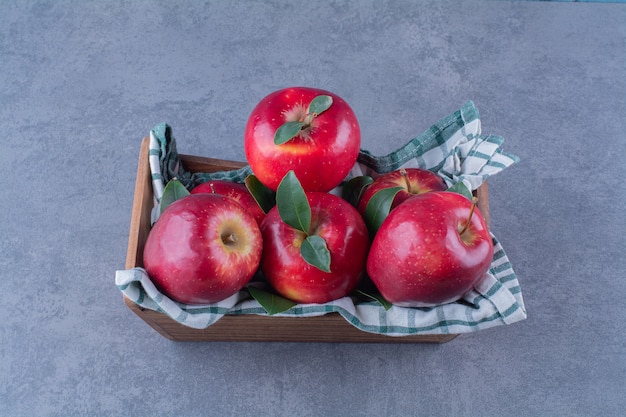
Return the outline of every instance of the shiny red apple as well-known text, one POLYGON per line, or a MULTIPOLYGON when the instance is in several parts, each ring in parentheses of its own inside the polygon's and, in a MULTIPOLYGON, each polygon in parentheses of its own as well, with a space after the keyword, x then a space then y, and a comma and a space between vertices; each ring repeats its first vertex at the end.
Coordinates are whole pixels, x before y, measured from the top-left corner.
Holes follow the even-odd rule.
POLYGON ((295 229, 282 221, 277 206, 269 211, 261 226, 264 245, 261 270, 268 281, 280 295, 299 303, 325 303, 345 296, 352 292, 365 273, 365 266, 369 244, 368 231, 362 218, 353 206, 335 195, 319 192, 305 193, 311 209, 311 221, 308 233, 295 229), (326 272, 306 261, 301 254, 301 248, 307 236, 320 236, 324 241, 330 254, 330 272, 326 272))
POLYGON ((292 87, 276 91, 263 98, 251 112, 245 129, 244 146, 246 157, 252 170, 261 183, 275 191, 281 181, 288 171, 293 170, 301 182, 305 191, 329 191, 341 183, 355 164, 360 148, 360 128, 355 114, 349 105, 339 96, 324 90, 305 87, 292 87), (282 126, 296 129, 286 136, 276 135, 282 126), (326 104, 320 107, 319 102, 326 104))
POLYGON ((258 269, 262 251, 262 239, 259 227, 253 217, 239 204, 230 198, 221 195, 201 193, 184 197, 174 202, 165 209, 150 231, 144 248, 143 257, 144 268, 157 288, 171 298, 182 303, 195 304, 215 303, 235 294, 247 284, 258 269))
POLYGON ((198 185, 191 190, 190 194, 209 193, 213 193, 223 195, 233 199, 245 208, 255 219, 260 226, 265 214, 257 202, 244 184, 223 180, 210 180, 198 185))
POLYGON ((393 171, 384 174, 376 178, 363 192, 358 205, 358 209, 361 214, 365 215, 367 204, 376 193, 384 189, 399 187, 400 189, 395 196, 390 208, 393 209, 411 196, 428 192, 446 190, 447 186, 443 179, 435 173, 425 169, 415 168, 407 168, 393 171))
POLYGON ((445 191, 436 191, 413 196, 396 207, 383 222, 373 240, 367 262, 367 273, 385 299, 395 305, 414 307, 428 307, 456 301, 469 291, 488 272, 493 256, 493 243, 488 229, 478 208, 463 195, 445 191))

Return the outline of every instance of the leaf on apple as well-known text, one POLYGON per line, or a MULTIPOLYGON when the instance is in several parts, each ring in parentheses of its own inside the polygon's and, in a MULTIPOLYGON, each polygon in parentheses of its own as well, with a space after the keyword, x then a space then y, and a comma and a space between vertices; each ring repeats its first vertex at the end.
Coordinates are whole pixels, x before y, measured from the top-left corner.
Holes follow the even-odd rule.
POLYGON ((190 195, 190 193, 184 185, 176 178, 174 178, 168 182, 165 187, 159 204, 159 214, 162 214, 165 209, 171 204, 177 200, 183 197, 190 195))
POLYGON ((246 288, 250 294, 264 309, 269 315, 272 315, 284 312, 298 304, 275 293, 269 292, 251 285, 246 288))
POLYGON ((296 229, 308 234, 311 220, 311 210, 305 193, 293 170, 287 173, 278 186, 276 194, 276 203, 279 214, 283 222, 296 229))
POLYGON ((448 188, 446 191, 454 192, 462 195, 471 200, 473 199, 473 195, 471 190, 461 181, 460 181, 448 188))
POLYGON ((277 146, 285 143, 297 136, 302 129, 306 124, 303 122, 293 121, 291 122, 287 122, 280 126, 277 130, 274 137, 274 142, 277 146))
POLYGON ((308 128, 311 124, 313 119, 328 109, 332 104, 333 100, 331 96, 325 95, 319 95, 314 98, 309 105, 305 117, 298 121, 288 121, 281 125, 276 131, 274 137, 274 142, 277 146, 283 144, 289 141, 298 135, 301 130, 308 128))
POLYGON ((375 234, 389 214, 393 201, 397 193, 404 189, 401 187, 392 187, 388 188, 382 189, 380 191, 376 192, 368 202, 365 211, 365 221, 372 236, 375 234))
POLYGON ((325 272, 330 272, 330 268, 331 256, 325 241, 322 237, 315 235, 309 235, 302 243, 300 248, 301 254, 304 260, 311 265, 325 272))
POLYGON ((376 301, 383 306, 383 307, 386 311, 390 309, 392 307, 392 303, 384 299, 380 293, 371 293, 358 289, 355 292, 365 297, 373 300, 376 301))
POLYGON ((247 188, 257 203, 261 208, 266 215, 272 207, 276 204, 276 196, 275 192, 261 183, 256 176, 251 174, 246 177, 244 181, 247 188))
POLYGON ((351 179, 345 183, 342 189, 342 198, 348 202, 356 208, 365 189, 373 182, 373 178, 369 176, 358 176, 351 179))
POLYGON ((327 110, 332 105, 333 101, 332 97, 327 95, 319 95, 314 98, 310 104, 308 108, 308 113, 314 115, 318 115, 327 110))
POLYGON ((307 235, 301 246, 300 251, 303 258, 306 262, 325 272, 330 272, 330 253, 323 238, 317 235, 309 235, 309 230, 311 222, 311 209, 306 194, 292 169, 285 176, 282 180, 277 189, 276 196, 276 204, 280 218, 283 222, 307 235))

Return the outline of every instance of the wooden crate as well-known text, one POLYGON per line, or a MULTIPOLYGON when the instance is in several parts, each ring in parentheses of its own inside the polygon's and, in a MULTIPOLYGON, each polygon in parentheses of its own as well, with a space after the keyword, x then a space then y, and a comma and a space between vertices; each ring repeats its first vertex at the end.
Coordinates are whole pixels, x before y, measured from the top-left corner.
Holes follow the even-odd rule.
MULTIPOLYGON (((278 317, 254 315, 226 315, 217 322, 205 329, 194 329, 183 325, 161 313, 140 307, 128 298, 124 297, 125 305, 160 334, 172 340, 181 341, 269 341, 292 342, 348 342, 419 343, 443 343, 451 340, 458 335, 415 335, 395 337, 364 332, 351 325, 336 312, 317 317, 278 317)), ((144 245, 150 230, 151 211, 154 205, 152 183, 148 157, 149 145, 149 138, 145 137, 141 144, 131 220, 126 265, 127 269, 144 266, 142 257, 144 245)), ((245 165, 244 163, 197 156, 180 155, 181 162, 189 172, 210 172, 236 169, 245 165)), ((488 189, 486 183, 477 190, 479 200, 478 205, 489 225, 488 189)))

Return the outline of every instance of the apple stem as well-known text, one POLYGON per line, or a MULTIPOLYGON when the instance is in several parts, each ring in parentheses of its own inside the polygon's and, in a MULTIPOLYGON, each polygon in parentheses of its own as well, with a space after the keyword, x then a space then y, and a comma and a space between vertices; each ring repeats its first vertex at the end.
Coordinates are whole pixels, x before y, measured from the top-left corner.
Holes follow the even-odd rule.
POLYGON ((472 200, 472 204, 470 208, 470 212, 468 218, 468 219, 463 228, 459 233, 461 235, 467 230, 471 222, 472 217, 476 206, 477 201, 478 203, 478 198, 473 196, 472 200))
POLYGON ((401 170, 400 168, 400 172, 405 181, 406 186, 409 193, 413 194, 413 192, 410 181, 408 179, 406 170, 403 167, 401 170))
POLYGON ((300 130, 304 130, 310 126, 314 118, 315 119, 318 115, 319 114, 314 112, 312 113, 306 113, 305 116, 299 121, 304 124, 303 125, 300 130))
POLYGON ((237 239, 234 233, 230 233, 221 236, 222 240, 223 243, 227 245, 231 245, 237 242, 237 239))

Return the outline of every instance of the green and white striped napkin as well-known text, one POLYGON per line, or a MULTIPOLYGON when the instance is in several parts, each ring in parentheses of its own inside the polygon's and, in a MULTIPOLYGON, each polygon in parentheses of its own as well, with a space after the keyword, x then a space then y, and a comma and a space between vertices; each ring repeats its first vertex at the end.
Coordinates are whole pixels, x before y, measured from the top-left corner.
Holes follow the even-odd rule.
MULTIPOLYGON (((430 308, 409 308, 393 306, 388 311, 376 301, 362 302, 350 296, 324 304, 299 304, 275 316, 292 317, 316 316, 337 312, 351 324, 364 331, 392 336, 427 334, 461 334, 517 322, 526 319, 526 312, 518 279, 500 242, 492 235, 494 246, 494 256, 490 269, 482 281, 459 301, 430 308)), ((375 156, 365 150, 361 150, 357 163, 348 178, 364 174, 374 176, 404 167, 421 167, 437 172, 449 185, 462 181, 472 190, 476 189, 488 178, 517 162, 518 158, 501 150, 503 140, 500 136, 482 135, 479 114, 472 102, 468 102, 458 111, 444 118, 399 149, 385 156, 375 156)), ((142 267, 116 271, 116 285, 125 296, 142 307, 162 312, 178 322, 193 328, 206 328, 225 315, 256 314, 267 315, 263 307, 244 290, 218 303, 207 305, 186 305, 173 301, 158 291, 142 267)), ((150 162, 155 196, 159 201, 166 182, 175 177, 190 189, 210 179, 226 179, 241 182, 252 172, 249 167, 226 172, 212 173, 190 173, 180 165, 175 140, 168 124, 159 124, 151 130, 150 162)))

